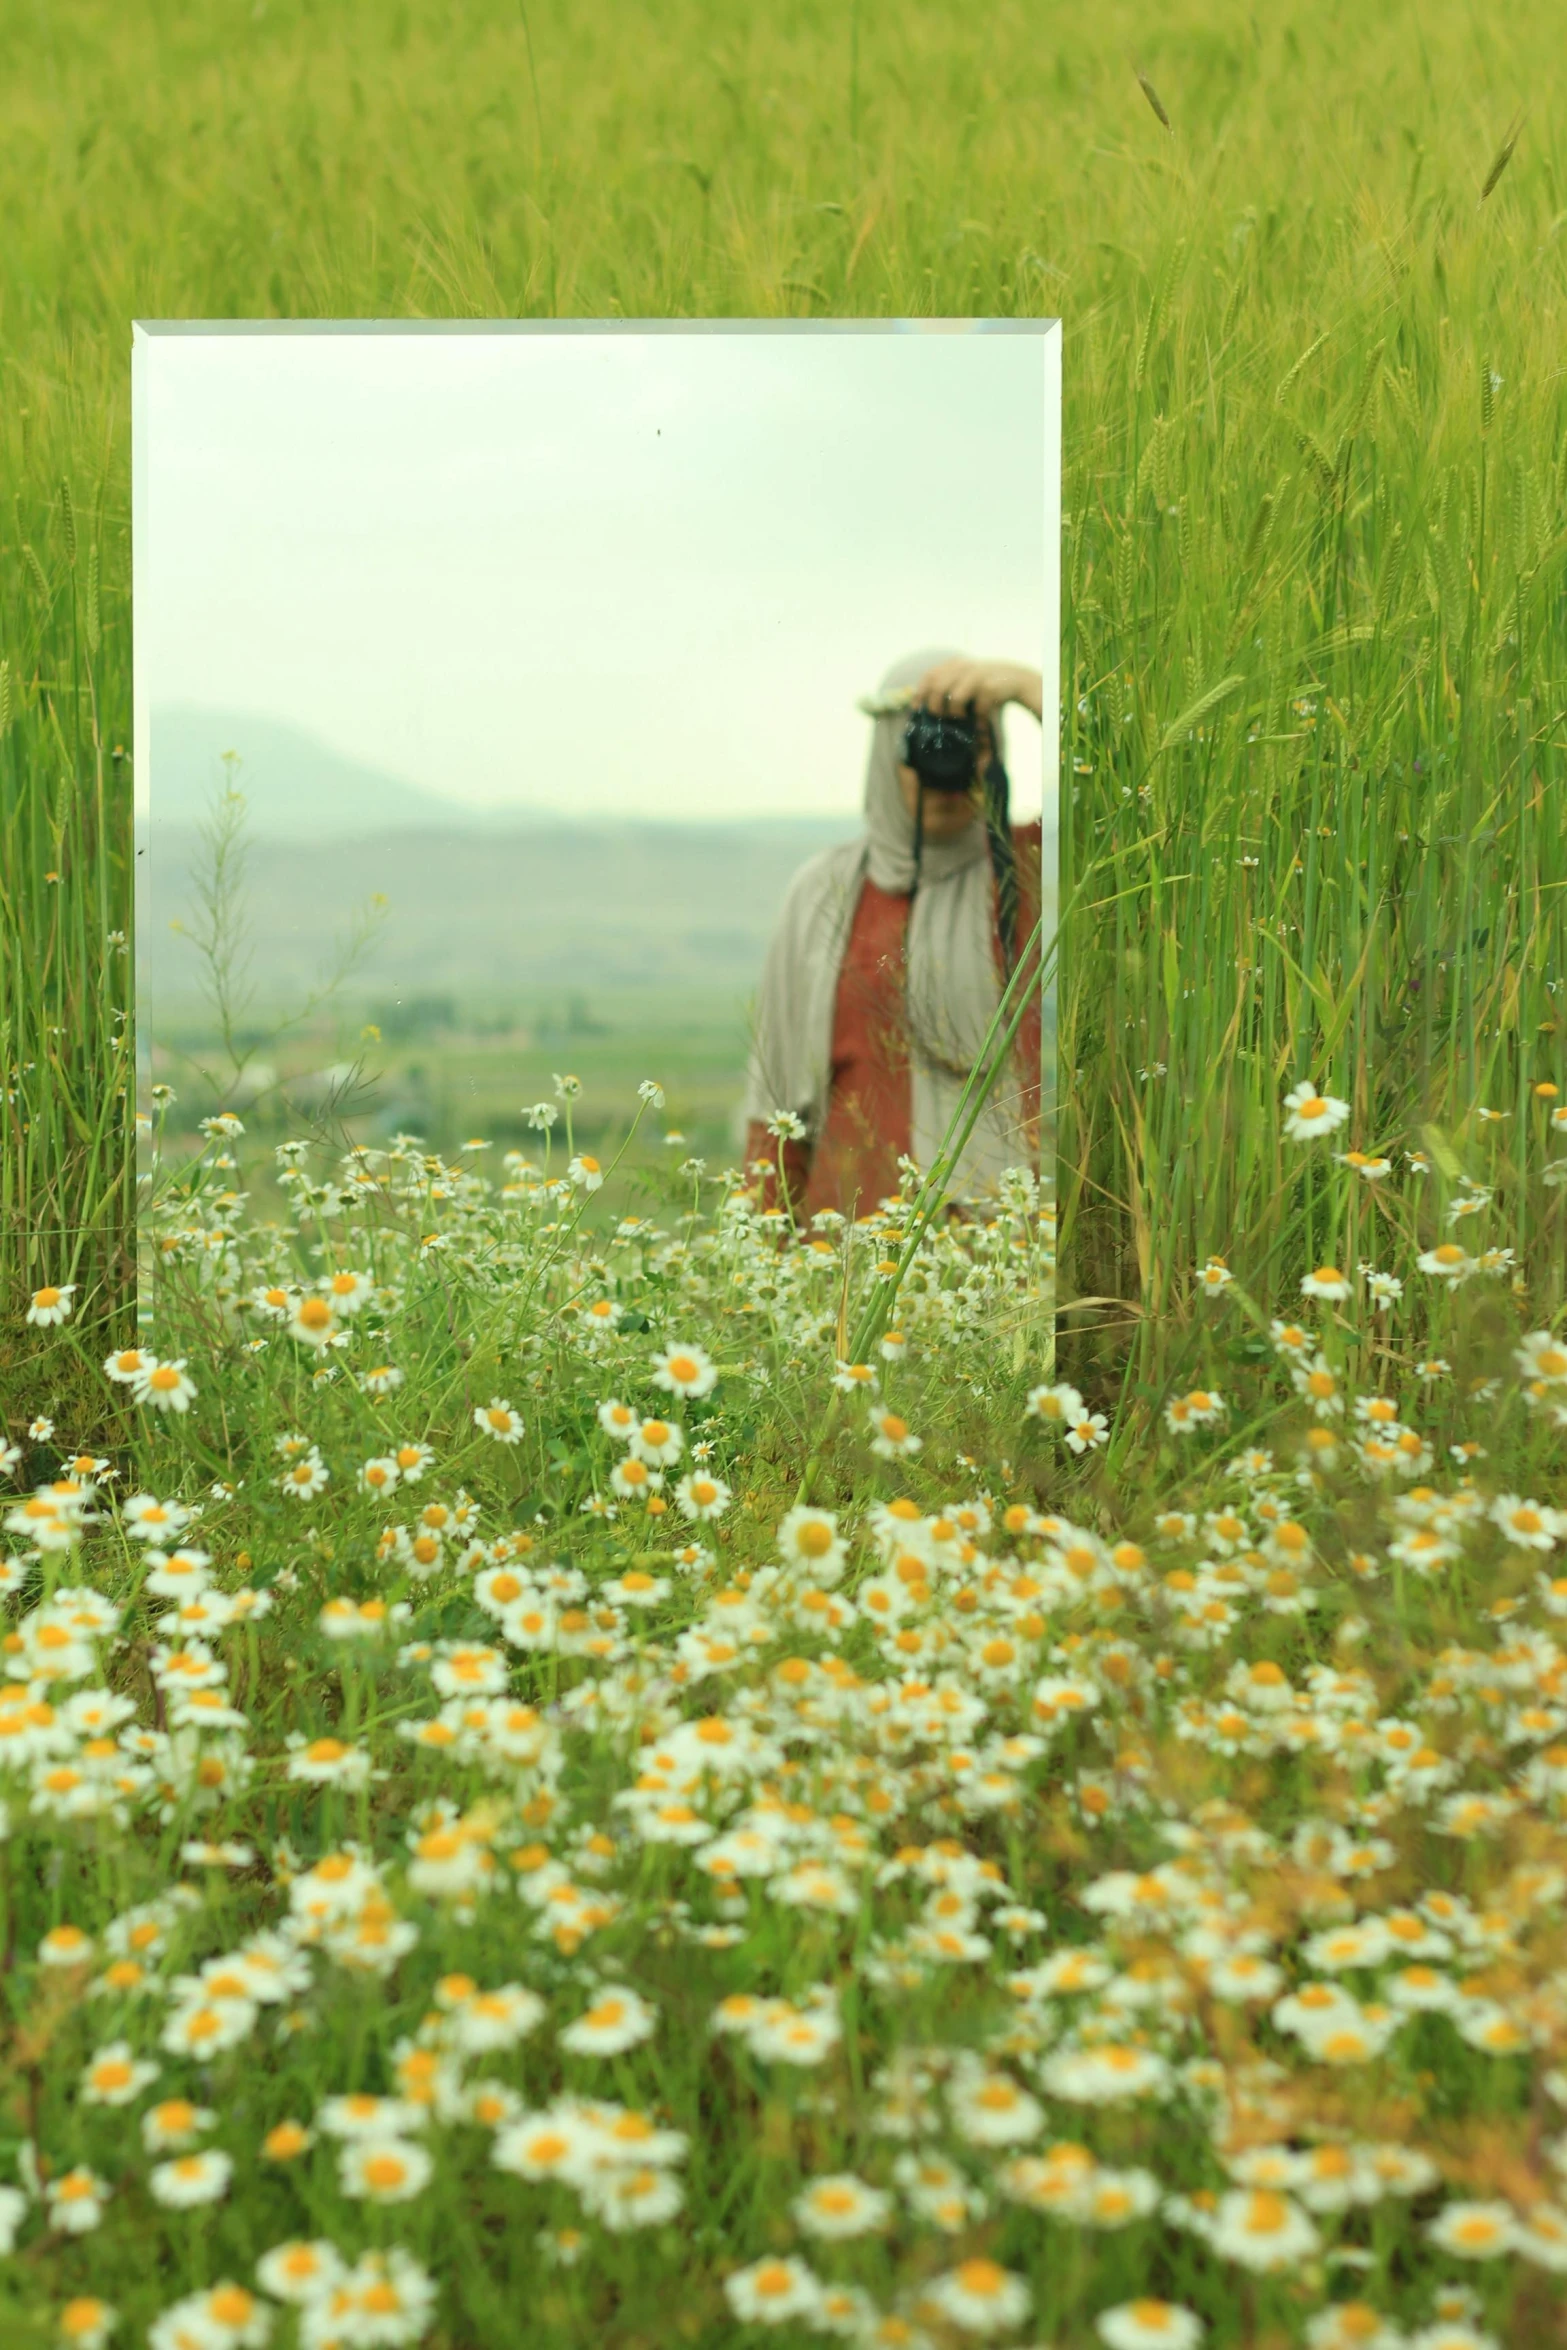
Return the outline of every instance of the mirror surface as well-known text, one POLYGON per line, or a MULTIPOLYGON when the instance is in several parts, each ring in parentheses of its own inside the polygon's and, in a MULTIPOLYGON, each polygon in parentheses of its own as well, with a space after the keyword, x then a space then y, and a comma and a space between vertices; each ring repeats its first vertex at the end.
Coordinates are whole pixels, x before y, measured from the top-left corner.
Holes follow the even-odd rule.
MULTIPOLYGON (((133 401, 139 1040, 143 1086, 172 1085, 171 1138, 225 1107, 262 1132, 328 1106, 367 1144, 409 1131, 446 1154, 477 1137, 502 1150, 539 1144, 525 1113, 568 1070, 582 1078, 578 1144, 621 1130, 642 1078, 658 1079, 666 1104, 644 1127, 647 1150, 739 1165, 759 978, 790 882, 808 857, 859 839, 873 722, 858 706, 897 661, 925 647, 1018 665, 1043 679, 1043 725, 1017 701, 1000 718, 1013 825, 1042 820, 1043 905, 1054 918, 1058 476, 1058 326, 1031 320, 590 326, 150 322, 134 330, 133 401)), ((1053 990, 1048 991, 1042 1050, 1053 1080, 1053 990)))

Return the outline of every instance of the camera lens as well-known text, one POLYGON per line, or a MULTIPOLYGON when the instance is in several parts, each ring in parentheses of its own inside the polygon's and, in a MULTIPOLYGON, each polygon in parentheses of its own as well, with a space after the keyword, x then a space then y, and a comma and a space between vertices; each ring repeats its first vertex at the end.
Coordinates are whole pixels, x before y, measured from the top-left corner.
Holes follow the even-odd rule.
POLYGON ((915 769, 925 787, 954 792, 966 790, 974 780, 977 757, 977 728, 972 717, 943 715, 921 708, 913 713, 904 734, 903 762, 915 769))

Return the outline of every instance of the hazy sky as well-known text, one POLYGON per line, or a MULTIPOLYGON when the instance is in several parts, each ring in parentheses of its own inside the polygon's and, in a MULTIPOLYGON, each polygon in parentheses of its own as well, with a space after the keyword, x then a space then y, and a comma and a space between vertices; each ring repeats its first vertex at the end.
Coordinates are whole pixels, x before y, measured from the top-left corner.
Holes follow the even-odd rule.
MULTIPOLYGON (((179 703, 280 717, 413 783, 475 805, 674 817, 858 810, 869 724, 853 705, 903 653, 938 644, 1040 664, 1058 619, 1045 609, 1046 453, 1044 332, 654 332, 625 328, 597 333, 197 332, 138 334, 136 626, 139 747, 147 709, 179 703)), ((1041 729, 1017 708, 1006 717, 1008 762, 1020 811, 1039 808, 1041 729)))

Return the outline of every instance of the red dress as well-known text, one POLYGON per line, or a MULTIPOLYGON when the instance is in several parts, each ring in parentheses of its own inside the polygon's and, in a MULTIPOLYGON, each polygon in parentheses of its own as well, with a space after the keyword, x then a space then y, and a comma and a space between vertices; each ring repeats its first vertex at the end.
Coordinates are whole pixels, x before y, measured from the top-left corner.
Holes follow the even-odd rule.
MULTIPOLYGON (((861 888, 842 962, 835 1005, 830 1086, 823 1130, 818 1142, 787 1142, 783 1147, 783 1173, 796 1218, 807 1220, 822 1208, 862 1216, 898 1187, 898 1158, 911 1150, 912 1086, 903 1010, 905 945, 911 898, 883 890, 867 877, 861 888)), ((1026 940, 1038 917, 1042 833, 1038 822, 1013 828, 1019 884, 1018 939, 1026 940)), ((1037 986, 1019 1032, 1021 1108, 1026 1121, 1038 1120, 1039 1097, 1040 1006, 1037 986)), ((776 1193, 777 1142, 761 1121, 748 1128, 746 1163, 765 1158, 776 1171, 764 1187, 769 1204, 776 1193)), ((994 941, 999 979, 1004 969, 999 928, 994 941)))

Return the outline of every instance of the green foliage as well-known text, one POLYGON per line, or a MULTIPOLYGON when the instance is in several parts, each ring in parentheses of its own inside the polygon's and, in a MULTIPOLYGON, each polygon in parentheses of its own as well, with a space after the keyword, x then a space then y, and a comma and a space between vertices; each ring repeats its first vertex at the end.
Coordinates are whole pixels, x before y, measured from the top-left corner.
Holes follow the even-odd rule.
POLYGON ((109 635, 103 633, 99 585, 100 549, 112 530, 102 479, 91 516, 80 521, 65 480, 50 498, 26 479, 8 484, 16 541, 0 552, 0 1311, 12 1320, 26 1291, 46 1279, 78 1283, 88 1318, 99 1319, 127 1295, 131 1201, 127 1114, 132 1056, 129 835, 129 612, 123 591, 111 604, 109 635), (79 533, 92 530, 83 564, 79 533))

